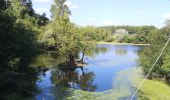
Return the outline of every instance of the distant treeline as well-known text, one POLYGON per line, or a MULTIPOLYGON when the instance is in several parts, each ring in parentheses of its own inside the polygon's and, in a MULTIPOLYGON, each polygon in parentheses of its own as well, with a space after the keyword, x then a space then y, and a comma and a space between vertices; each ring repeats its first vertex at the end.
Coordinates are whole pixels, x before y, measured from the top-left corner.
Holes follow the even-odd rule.
POLYGON ((105 26, 101 27, 89 26, 85 26, 87 27, 82 27, 82 35, 89 40, 94 41, 98 41, 113 42, 117 42, 132 43, 136 43, 147 44, 148 42, 147 38, 146 37, 153 31, 157 29, 159 29, 154 26, 105 26))
POLYGON ((115 35, 117 39, 114 40, 117 40, 119 42, 134 43, 148 43, 147 39, 146 37, 148 36, 150 32, 156 29, 158 29, 154 26, 108 26, 104 27, 101 27, 108 30, 115 35), (119 39, 122 35, 122 39, 123 40, 119 39), (116 36, 117 35, 119 36, 116 36))

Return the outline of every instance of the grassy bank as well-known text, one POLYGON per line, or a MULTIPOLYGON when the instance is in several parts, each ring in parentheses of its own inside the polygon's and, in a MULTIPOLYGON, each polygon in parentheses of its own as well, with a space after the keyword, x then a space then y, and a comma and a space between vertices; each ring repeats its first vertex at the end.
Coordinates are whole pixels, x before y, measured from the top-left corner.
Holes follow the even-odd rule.
POLYGON ((100 41, 102 42, 97 42, 97 44, 107 44, 120 45, 130 45, 143 46, 148 46, 150 44, 141 44, 129 43, 124 43, 112 42, 108 42, 100 41))
POLYGON ((139 98, 139 100, 170 100, 170 86, 169 86, 166 84, 162 82, 155 80, 146 80, 142 86, 139 93, 138 92, 139 98))
MULTIPOLYGON (((138 100, 170 100, 170 86, 163 82, 156 80, 149 80, 147 79, 143 84, 140 89, 138 93, 138 100)), ((137 71, 132 71, 139 74, 136 74, 137 76, 131 78, 132 81, 135 87, 137 87, 142 80, 143 79, 142 72, 140 69, 133 69, 137 71)))

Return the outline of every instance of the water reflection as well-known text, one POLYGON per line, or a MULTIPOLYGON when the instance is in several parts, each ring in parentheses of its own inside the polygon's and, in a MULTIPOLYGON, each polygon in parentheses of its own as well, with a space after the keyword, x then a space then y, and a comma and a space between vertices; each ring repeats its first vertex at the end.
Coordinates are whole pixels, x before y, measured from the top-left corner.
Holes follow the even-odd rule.
POLYGON ((90 92, 94 92, 95 91, 97 87, 95 83, 94 85, 94 80, 95 76, 94 72, 90 71, 87 70, 83 68, 73 69, 60 69, 56 68, 45 72, 46 73, 42 73, 41 77, 42 81, 37 82, 38 87, 42 90, 36 97, 36 100, 64 100, 69 97, 73 95, 74 89, 76 89, 90 92))
POLYGON ((128 52, 125 46, 117 46, 117 48, 115 50, 115 54, 119 55, 123 55, 122 56, 127 54, 128 52))
MULTIPOLYGON (((43 66, 54 66, 53 68, 46 72, 41 74, 42 78, 46 81, 39 82, 37 85, 41 88, 42 88, 42 93, 38 94, 37 98, 39 99, 37 100, 43 100, 41 99, 45 98, 45 100, 64 100, 68 98, 66 97, 70 97, 74 96, 74 94, 73 90, 87 91, 89 93, 95 92, 96 93, 111 93, 109 92, 102 92, 112 89, 112 91, 116 92, 112 95, 116 97, 116 93, 122 94, 126 94, 126 97, 130 95, 125 93, 125 89, 129 91, 131 91, 132 85, 130 78, 130 76, 134 76, 135 75, 127 74, 116 74, 119 73, 119 72, 133 68, 138 65, 136 59, 138 58, 138 54, 140 50, 144 47, 132 46, 124 46, 102 45, 98 45, 93 51, 88 54, 90 55, 86 55, 84 61, 88 64, 83 67, 77 68, 64 68, 60 69, 56 66, 64 61, 62 58, 57 57, 57 55, 53 54, 47 54, 40 56, 37 65, 42 63, 43 66)), ((125 98, 125 96, 121 96, 120 98, 125 98)), ((82 57, 80 53, 80 58, 82 57)), ((82 95, 84 94, 79 93, 82 95)))
POLYGON ((60 56, 54 51, 51 51, 47 52, 37 56, 37 57, 34 58, 31 65, 37 67, 41 67, 52 68, 65 61, 65 57, 61 56, 60 56))
POLYGON ((95 49, 94 54, 97 55, 101 53, 103 54, 107 53, 108 49, 107 47, 101 46, 97 46, 95 49))
POLYGON ((81 71, 79 71, 75 69, 69 68, 71 69, 67 68, 63 68, 65 69, 56 69, 52 71, 52 74, 51 79, 53 84, 55 84, 55 86, 66 89, 66 88, 70 88, 79 89, 86 91, 93 92, 95 91, 97 87, 96 84, 92 83, 94 82, 95 75, 94 72, 90 71, 92 72, 88 72, 87 70, 84 70, 84 68, 81 68, 81 71))

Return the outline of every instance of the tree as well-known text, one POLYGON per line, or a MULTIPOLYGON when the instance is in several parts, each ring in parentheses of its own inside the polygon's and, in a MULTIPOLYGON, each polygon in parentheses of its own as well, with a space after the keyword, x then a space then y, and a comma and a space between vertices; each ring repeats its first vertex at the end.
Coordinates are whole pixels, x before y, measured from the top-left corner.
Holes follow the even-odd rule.
POLYGON ((117 39, 118 42, 122 42, 126 40, 125 39, 129 34, 127 30, 125 29, 120 29, 116 30, 116 32, 114 34, 114 35, 117 39))
POLYGON ((32 9, 32 4, 31 0, 11 0, 13 11, 17 17, 21 18, 25 18, 25 15, 34 16, 35 12, 33 8, 32 9))
MULTIPOLYGON (((145 74, 147 74, 148 73, 150 68, 157 58, 166 42, 169 36, 169 32, 170 30, 166 25, 164 28, 151 31, 151 32, 148 36, 147 38, 149 43, 150 44, 151 44, 150 46, 145 48, 143 52, 142 52, 139 60, 145 74)), ((166 82, 170 83, 170 69, 169 71, 170 67, 169 61, 170 49, 169 51, 170 47, 170 44, 168 44, 168 46, 165 50, 165 51, 157 63, 149 76, 149 78, 154 79, 159 79, 166 82)))
POLYGON ((45 37, 44 40, 45 41, 49 44, 53 45, 55 48, 59 53, 59 54, 67 56, 66 57, 68 62, 70 63, 74 63, 75 61, 75 56, 76 58, 78 54, 80 49, 79 46, 81 44, 80 39, 77 32, 77 28, 76 28, 75 24, 71 23, 69 19, 69 15, 71 14, 66 4, 65 5, 65 0, 55 0, 54 3, 51 8, 52 18, 53 18, 52 22, 48 24, 48 28, 46 32, 43 37, 45 37))
POLYGON ((170 19, 169 19, 165 21, 165 27, 170 28, 170 19))
POLYGON ((86 63, 84 61, 84 57, 85 55, 90 56, 94 54, 95 48, 95 43, 89 43, 86 41, 82 41, 81 45, 80 46, 80 51, 82 54, 82 56, 80 60, 81 63, 86 63))
POLYGON ((1 0, 0 3, 0 9, 4 9, 3 10, 8 8, 9 7, 11 2, 7 0, 1 0))
POLYGON ((37 26, 44 26, 48 24, 49 20, 46 16, 46 14, 44 12, 42 15, 36 14, 36 18, 37 22, 35 22, 39 25, 37 26))
POLYGON ((39 52, 38 47, 38 45, 36 37, 36 31, 32 28, 34 27, 29 27, 26 20, 22 19, 22 21, 18 21, 18 15, 14 15, 14 8, 10 6, 6 6, 8 7, 5 9, 4 8, 0 9, 0 59, 0 89, 0 99, 4 100, 10 98, 10 96, 8 95, 14 94, 22 96, 26 96, 31 95, 35 92, 36 88, 37 73, 36 70, 29 66, 30 63, 32 58, 33 57, 39 52))
POLYGON ((67 5, 65 4, 66 0, 54 0, 54 4, 51 5, 51 9, 52 17, 54 20, 63 20, 61 19, 65 20, 69 20, 69 16, 71 13, 67 5))

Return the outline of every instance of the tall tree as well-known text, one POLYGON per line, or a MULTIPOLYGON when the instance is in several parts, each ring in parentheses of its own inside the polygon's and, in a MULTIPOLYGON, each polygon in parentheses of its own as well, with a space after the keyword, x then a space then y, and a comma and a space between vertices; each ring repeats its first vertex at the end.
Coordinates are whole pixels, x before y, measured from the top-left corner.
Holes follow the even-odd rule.
POLYGON ((78 54, 79 50, 79 49, 78 45, 80 44, 78 36, 76 30, 76 26, 72 23, 70 22, 69 18, 71 13, 66 4, 65 5, 66 0, 55 0, 54 3, 51 8, 52 18, 53 18, 52 22, 48 24, 47 29, 43 37, 45 37, 44 39, 47 43, 48 44, 53 45, 60 54, 65 55, 69 62, 74 62, 74 59, 77 54, 78 54))
POLYGON ((64 19, 63 18, 66 20, 69 20, 69 16, 71 13, 67 5, 65 4, 66 0, 54 0, 54 4, 51 5, 51 10, 52 18, 55 20, 62 20, 60 18, 64 19))

